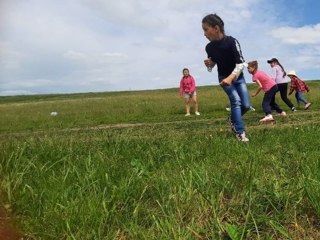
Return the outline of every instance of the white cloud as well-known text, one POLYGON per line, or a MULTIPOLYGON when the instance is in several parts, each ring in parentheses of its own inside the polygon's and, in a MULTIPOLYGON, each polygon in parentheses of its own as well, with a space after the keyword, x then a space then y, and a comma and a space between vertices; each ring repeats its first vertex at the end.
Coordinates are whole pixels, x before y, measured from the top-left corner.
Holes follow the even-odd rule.
POLYGON ((132 28, 149 31, 156 30, 164 25, 164 23, 159 16, 151 14, 154 8, 157 9, 152 1, 131 0, 121 1, 99 0, 92 1, 90 0, 80 0, 81 3, 93 10, 93 13, 98 13, 102 17, 113 24, 119 26, 119 31, 125 30, 131 32, 132 32, 132 28))
POLYGON ((289 27, 282 27, 274 29, 271 33, 271 35, 275 38, 279 39, 284 43, 293 44, 291 45, 302 44, 319 44, 320 40, 320 24, 315 24, 317 25, 310 25, 297 28, 289 27))
POLYGON ((0 66, 2 66, 4 70, 9 71, 14 71, 18 70, 20 66, 20 62, 25 58, 24 54, 13 49, 13 48, 10 44, 10 43, 0 41, 0 66))
POLYGON ((105 66, 108 64, 113 64, 111 65, 119 64, 123 64, 128 62, 129 58, 126 54, 115 52, 96 53, 96 54, 91 53, 87 53, 69 50, 69 51, 62 55, 66 58, 76 63, 77 63, 86 65, 90 67, 99 66, 105 66))
POLYGON ((286 68, 299 70, 312 71, 319 65, 319 49, 317 44, 319 40, 319 24, 295 28, 282 21, 284 9, 279 2, 266 6, 262 0, 229 0, 227 9, 225 0, 161 0, 157 1, 137 0, 114 1, 110 0, 36 0, 20 1, 2 0, 0 28, 0 95, 17 92, 44 93, 128 90, 129 89, 151 89, 171 87, 178 87, 182 68, 188 67, 199 85, 217 84, 216 70, 209 74, 203 64, 206 53, 204 49, 207 41, 201 28, 201 20, 206 14, 215 13, 221 16, 225 23, 226 33, 235 37, 239 40, 246 60, 258 60, 262 70, 270 71, 270 67, 265 61, 272 57, 278 57, 286 68), (296 34, 290 35, 290 31, 296 34))

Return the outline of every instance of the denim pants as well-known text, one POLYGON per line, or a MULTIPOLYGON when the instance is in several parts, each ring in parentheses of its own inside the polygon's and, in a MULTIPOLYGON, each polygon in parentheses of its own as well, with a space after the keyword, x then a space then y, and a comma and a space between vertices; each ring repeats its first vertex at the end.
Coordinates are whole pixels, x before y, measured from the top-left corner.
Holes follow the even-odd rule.
POLYGON ((295 95, 298 105, 299 103, 300 102, 304 102, 302 103, 306 104, 309 102, 307 100, 303 98, 303 93, 301 92, 296 92, 295 95))
MULTIPOLYGON (((223 89, 229 97, 231 110, 231 119, 234 125, 236 132, 239 134, 243 133, 245 130, 244 124, 242 119, 242 115, 244 115, 250 108, 250 99, 247 87, 246 82, 243 76, 241 76, 236 80, 229 86, 224 86, 223 89)), ((225 77, 221 76, 219 76, 219 81, 222 81, 225 77)))

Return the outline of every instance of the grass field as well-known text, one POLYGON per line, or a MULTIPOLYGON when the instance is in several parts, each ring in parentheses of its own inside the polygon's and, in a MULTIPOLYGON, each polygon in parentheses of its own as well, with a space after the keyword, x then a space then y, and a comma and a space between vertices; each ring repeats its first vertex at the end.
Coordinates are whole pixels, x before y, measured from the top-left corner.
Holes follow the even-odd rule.
MULTIPOLYGON (((220 87, 198 87, 197 91, 201 116, 184 117, 184 104, 177 89, 147 91, 58 95, 0 97, 0 175, 1 207, 6 209, 26 239, 242 239, 320 239, 320 96, 320 81, 309 81, 311 92, 304 96, 315 104, 306 112, 301 105, 296 113, 291 113, 277 95, 277 101, 289 115, 286 119, 275 116, 276 122, 262 125, 259 120, 263 115, 261 107, 262 93, 251 100, 256 112, 248 112, 244 118, 250 143, 241 143, 235 139, 226 122, 228 113, 224 110, 229 101, 220 87), (52 111, 58 111, 56 118, 49 115, 52 111)), ((255 85, 248 88, 253 91, 255 85)))

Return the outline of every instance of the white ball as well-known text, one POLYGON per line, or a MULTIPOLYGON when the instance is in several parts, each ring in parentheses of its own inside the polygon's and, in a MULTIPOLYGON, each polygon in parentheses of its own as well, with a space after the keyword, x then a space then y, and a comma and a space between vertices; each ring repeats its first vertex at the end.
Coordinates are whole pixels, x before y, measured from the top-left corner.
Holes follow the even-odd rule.
POLYGON ((53 116, 57 116, 59 114, 56 112, 51 112, 50 115, 53 116))

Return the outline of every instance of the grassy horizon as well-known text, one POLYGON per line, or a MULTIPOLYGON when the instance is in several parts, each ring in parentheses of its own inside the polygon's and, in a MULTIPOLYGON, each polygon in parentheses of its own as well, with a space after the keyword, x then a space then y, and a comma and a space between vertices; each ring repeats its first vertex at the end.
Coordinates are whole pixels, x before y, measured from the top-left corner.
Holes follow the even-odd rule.
MULTIPOLYGON (((224 92, 219 87, 199 86, 197 91, 201 116, 184 117, 184 104, 177 89, 130 92, 28 97, 8 99, 0 99, 0 142, 2 150, 0 154, 0 201, 17 221, 21 230, 27 239, 234 239, 320 239, 320 173, 319 127, 320 123, 319 99, 320 81, 309 81, 311 92, 304 96, 314 104, 309 111, 303 111, 301 105, 297 113, 290 113, 277 96, 277 101, 290 115, 286 118, 276 117, 275 123, 261 125, 258 121, 263 115, 260 105, 263 93, 251 100, 257 111, 247 113, 244 119, 250 141, 246 144, 238 142, 230 131, 225 120, 228 114, 224 109, 228 103, 224 92), (58 111, 58 117, 50 117, 50 111, 58 111), (141 125, 110 125, 119 124, 142 123, 141 125)), ((249 90, 253 90, 256 86, 250 85, 249 90)))

